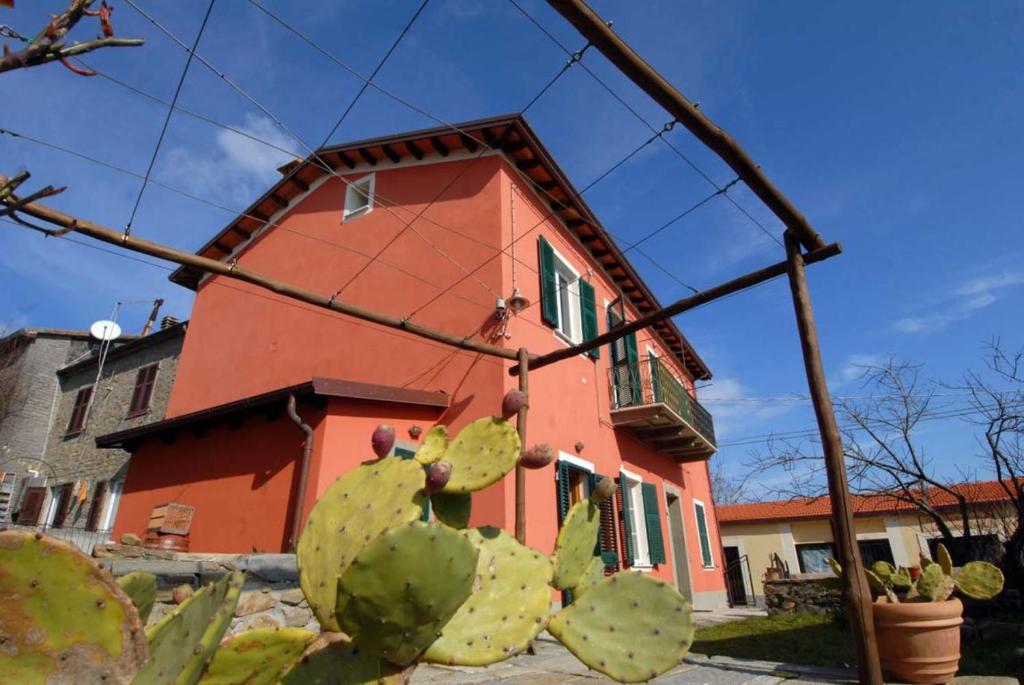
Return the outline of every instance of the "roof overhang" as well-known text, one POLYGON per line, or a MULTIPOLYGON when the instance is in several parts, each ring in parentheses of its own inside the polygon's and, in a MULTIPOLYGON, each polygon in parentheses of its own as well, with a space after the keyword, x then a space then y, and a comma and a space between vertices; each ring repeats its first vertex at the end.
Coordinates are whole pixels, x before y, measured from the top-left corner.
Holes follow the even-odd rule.
MULTIPOLYGON (((661 309, 661 304, 562 171, 523 117, 517 113, 328 146, 317 151, 316 155, 281 166, 282 178, 197 252, 200 256, 225 261, 237 257, 236 250, 241 249, 283 209, 327 173, 319 160, 330 167, 330 172, 342 174, 367 166, 379 170, 411 160, 443 159, 455 152, 477 153, 483 146, 499 150, 548 203, 551 210, 578 239, 642 316, 661 309)), ((711 379, 711 371, 671 320, 662 320, 651 326, 676 357, 698 380, 711 379)), ((194 268, 180 267, 169 276, 174 283, 196 290, 203 274, 194 268)))
POLYGON ((282 411, 289 397, 321 399, 334 398, 426 407, 441 411, 449 407, 449 396, 444 392, 419 390, 336 379, 314 377, 309 381, 149 424, 95 437, 95 445, 101 448, 119 448, 132 451, 139 443, 156 438, 170 439, 180 430, 203 431, 215 423, 223 421, 229 425, 236 424, 248 416, 260 414, 276 414, 282 411))

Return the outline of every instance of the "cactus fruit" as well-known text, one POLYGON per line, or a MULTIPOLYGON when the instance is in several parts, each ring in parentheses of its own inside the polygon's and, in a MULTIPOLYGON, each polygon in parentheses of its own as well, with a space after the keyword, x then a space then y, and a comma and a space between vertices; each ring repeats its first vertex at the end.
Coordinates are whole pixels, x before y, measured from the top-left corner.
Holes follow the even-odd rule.
POLYGON ((1004 583, 1004 577, 1002 571, 992 563, 981 561, 972 561, 963 566, 954 579, 956 588, 963 594, 974 599, 983 600, 992 599, 1002 591, 1004 583))
POLYGON ((952 575, 953 569, 953 562, 949 552, 945 545, 938 543, 936 553, 937 558, 936 561, 946 575, 952 575))
POLYGON ((253 629, 242 632, 223 642, 219 647, 207 671, 199 681, 200 685, 276 685, 279 681, 279 675, 301 657, 307 647, 316 637, 312 632, 297 628, 276 628, 272 629, 253 629))
POLYGON ((492 417, 484 417, 473 422, 461 430, 445 452, 444 459, 452 464, 453 470, 452 476, 443 491, 450 493, 465 493, 480 490, 498 481, 515 467, 521 448, 520 438, 514 427, 504 419, 492 417))
POLYGON ((145 625, 155 602, 157 590, 156 575, 139 571, 134 571, 117 579, 117 583, 130 598, 138 613, 141 624, 145 625))
POLYGON ((352 637, 353 642, 366 652, 399 665, 407 665, 435 640, 443 627, 472 592, 478 556, 477 549, 459 532, 445 526, 417 521, 385 532, 364 547, 338 581, 337 620, 343 631, 352 637))
POLYGON ((502 403, 502 417, 509 418, 516 415, 521 408, 528 405, 528 399, 526 393, 516 389, 507 392, 504 397, 502 403))
POLYGON ((594 555, 594 550, 600 525, 600 508, 589 500, 582 500, 572 507, 564 519, 556 540, 553 556, 555 570, 553 584, 555 588, 562 590, 571 588, 577 584, 594 555))
POLYGON ((620 682, 644 682, 678 665, 693 641, 694 629, 690 604, 672 587, 652 577, 632 572, 621 572, 605 579, 550 619, 548 630, 586 665, 620 682))
POLYGON ((301 588, 323 629, 334 631, 340 630, 335 615, 338 579, 362 547, 387 530, 418 519, 422 513, 423 498, 419 491, 423 484, 423 467, 418 461, 393 458, 386 458, 358 467, 346 473, 330 486, 313 507, 298 543, 297 558, 301 588))
POLYGON ((587 591, 605 579, 605 564, 603 560, 600 556, 594 556, 578 582, 572 589, 573 597, 578 599, 587 591))
POLYGON ((430 499, 432 511, 441 522, 453 528, 462 529, 468 526, 471 513, 472 497, 471 493, 459 494, 452 494, 441 492, 432 494, 430 499))
POLYGON ((376 427, 371 437, 371 445, 374 452, 379 458, 383 458, 390 454, 395 442, 395 431, 392 426, 385 424, 381 424, 376 427))
POLYGON ((276 682, 280 685, 405 685, 407 671, 372 656, 351 643, 344 634, 336 633, 322 633, 306 650, 302 657, 276 682))
POLYGON ((616 485, 613 478, 603 477, 596 485, 589 498, 595 503, 599 505, 609 500, 614 496, 616 489, 616 485))
POLYGON ((101 570, 87 557, 68 543, 27 531, 9 530, 0 533, 0 672, 0 681, 21 684, 76 682, 128 683, 136 669, 147 659, 147 649, 138 613, 129 597, 106 571, 101 570))
POLYGON ((475 590, 441 631, 441 635, 429 646, 422 660, 441 664, 467 666, 484 666, 501 661, 523 651, 546 626, 550 609, 552 569, 549 559, 540 553, 522 545, 512 536, 498 528, 484 527, 462 532, 478 551, 475 590))
POLYGON ((532 469, 538 469, 543 468, 552 462, 554 458, 554 453, 550 446, 546 444, 537 444, 522 453, 518 463, 525 468, 532 469))
POLYGON ((952 578, 944 573, 938 564, 933 564, 922 571, 921 575, 916 584, 916 591, 918 595, 928 601, 944 601, 949 598, 953 591, 955 586, 952 578))
POLYGON ((423 442, 416 452, 414 458, 422 464, 427 465, 432 464, 441 459, 448 447, 450 442, 446 426, 442 425, 438 425, 431 428, 424 436, 423 442))
POLYGON ((452 466, 449 462, 441 460, 432 464, 427 468, 425 485, 423 489, 423 495, 429 495, 443 489, 450 479, 452 474, 452 466))
POLYGON ((162 685, 170 683, 177 685, 194 685, 202 675, 230 624, 245 578, 244 573, 236 571, 201 589, 147 631, 151 657, 132 681, 132 685, 162 685))

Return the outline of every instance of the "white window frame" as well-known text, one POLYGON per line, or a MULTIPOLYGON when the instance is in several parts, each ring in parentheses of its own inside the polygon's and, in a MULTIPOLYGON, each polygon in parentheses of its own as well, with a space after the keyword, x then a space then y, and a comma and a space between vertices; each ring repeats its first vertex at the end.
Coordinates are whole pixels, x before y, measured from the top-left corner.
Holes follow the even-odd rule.
POLYGON ((714 551, 711 541, 711 533, 710 526, 707 514, 707 505, 701 500, 694 498, 693 503, 695 517, 694 522, 697 529, 697 539, 700 556, 701 567, 705 570, 712 570, 716 568, 715 564, 714 551), (698 505, 704 522, 707 540, 709 564, 705 564, 701 538, 698 522, 698 505))
POLYGON ((622 491, 623 497, 629 497, 631 515, 630 528, 633 537, 634 557, 633 569, 642 570, 653 568, 650 558, 650 554, 642 489, 643 480, 639 475, 620 467, 620 476, 623 486, 622 491))
POLYGON ((570 344, 577 344, 582 342, 582 317, 579 288, 580 274, 562 254, 551 245, 554 262, 556 297, 556 312, 558 323, 553 327, 554 336, 570 344), (565 280, 567 284, 563 291, 567 302, 562 301, 563 292, 559 281, 559 277, 565 280))
POLYGON ((98 526, 98 531, 112 531, 114 522, 115 522, 120 499, 123 492, 124 480, 108 480, 105 496, 104 508, 98 526))
POLYGON ((360 178, 346 184, 342 222, 352 221, 371 212, 374 206, 375 184, 375 173, 368 173, 360 178), (358 195, 365 196, 366 202, 357 206, 358 195))

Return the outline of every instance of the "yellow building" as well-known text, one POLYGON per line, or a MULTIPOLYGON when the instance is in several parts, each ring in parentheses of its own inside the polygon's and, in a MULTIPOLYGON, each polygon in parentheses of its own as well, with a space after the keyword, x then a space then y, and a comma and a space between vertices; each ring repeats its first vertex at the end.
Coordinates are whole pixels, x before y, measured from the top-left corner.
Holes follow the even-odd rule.
MULTIPOLYGON (((831 507, 827 497, 718 505, 716 509, 721 535, 731 604, 749 603, 751 594, 760 595, 764 573, 777 557, 793 574, 832 574, 826 559, 836 556, 831 520, 831 507)), ((917 566, 921 555, 931 558, 941 537, 933 520, 914 505, 888 495, 854 496, 855 526, 859 546, 865 566, 882 559, 898 566, 917 566)), ((1001 544, 1013 530, 1006 529, 1012 522, 1009 498, 998 481, 959 484, 956 488, 969 501, 972 535, 984 546, 1001 550, 1001 544)), ((960 511, 956 500, 948 493, 930 487, 925 493, 928 503, 939 511, 954 535, 962 535, 960 511)))

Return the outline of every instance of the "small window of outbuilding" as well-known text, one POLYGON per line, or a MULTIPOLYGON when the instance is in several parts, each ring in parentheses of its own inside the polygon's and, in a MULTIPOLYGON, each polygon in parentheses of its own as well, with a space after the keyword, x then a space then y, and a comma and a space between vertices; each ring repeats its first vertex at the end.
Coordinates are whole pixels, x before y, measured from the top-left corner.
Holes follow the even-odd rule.
POLYGON ((351 221, 372 211, 374 200, 375 174, 369 174, 348 184, 346 188, 344 211, 342 218, 343 222, 351 221))

